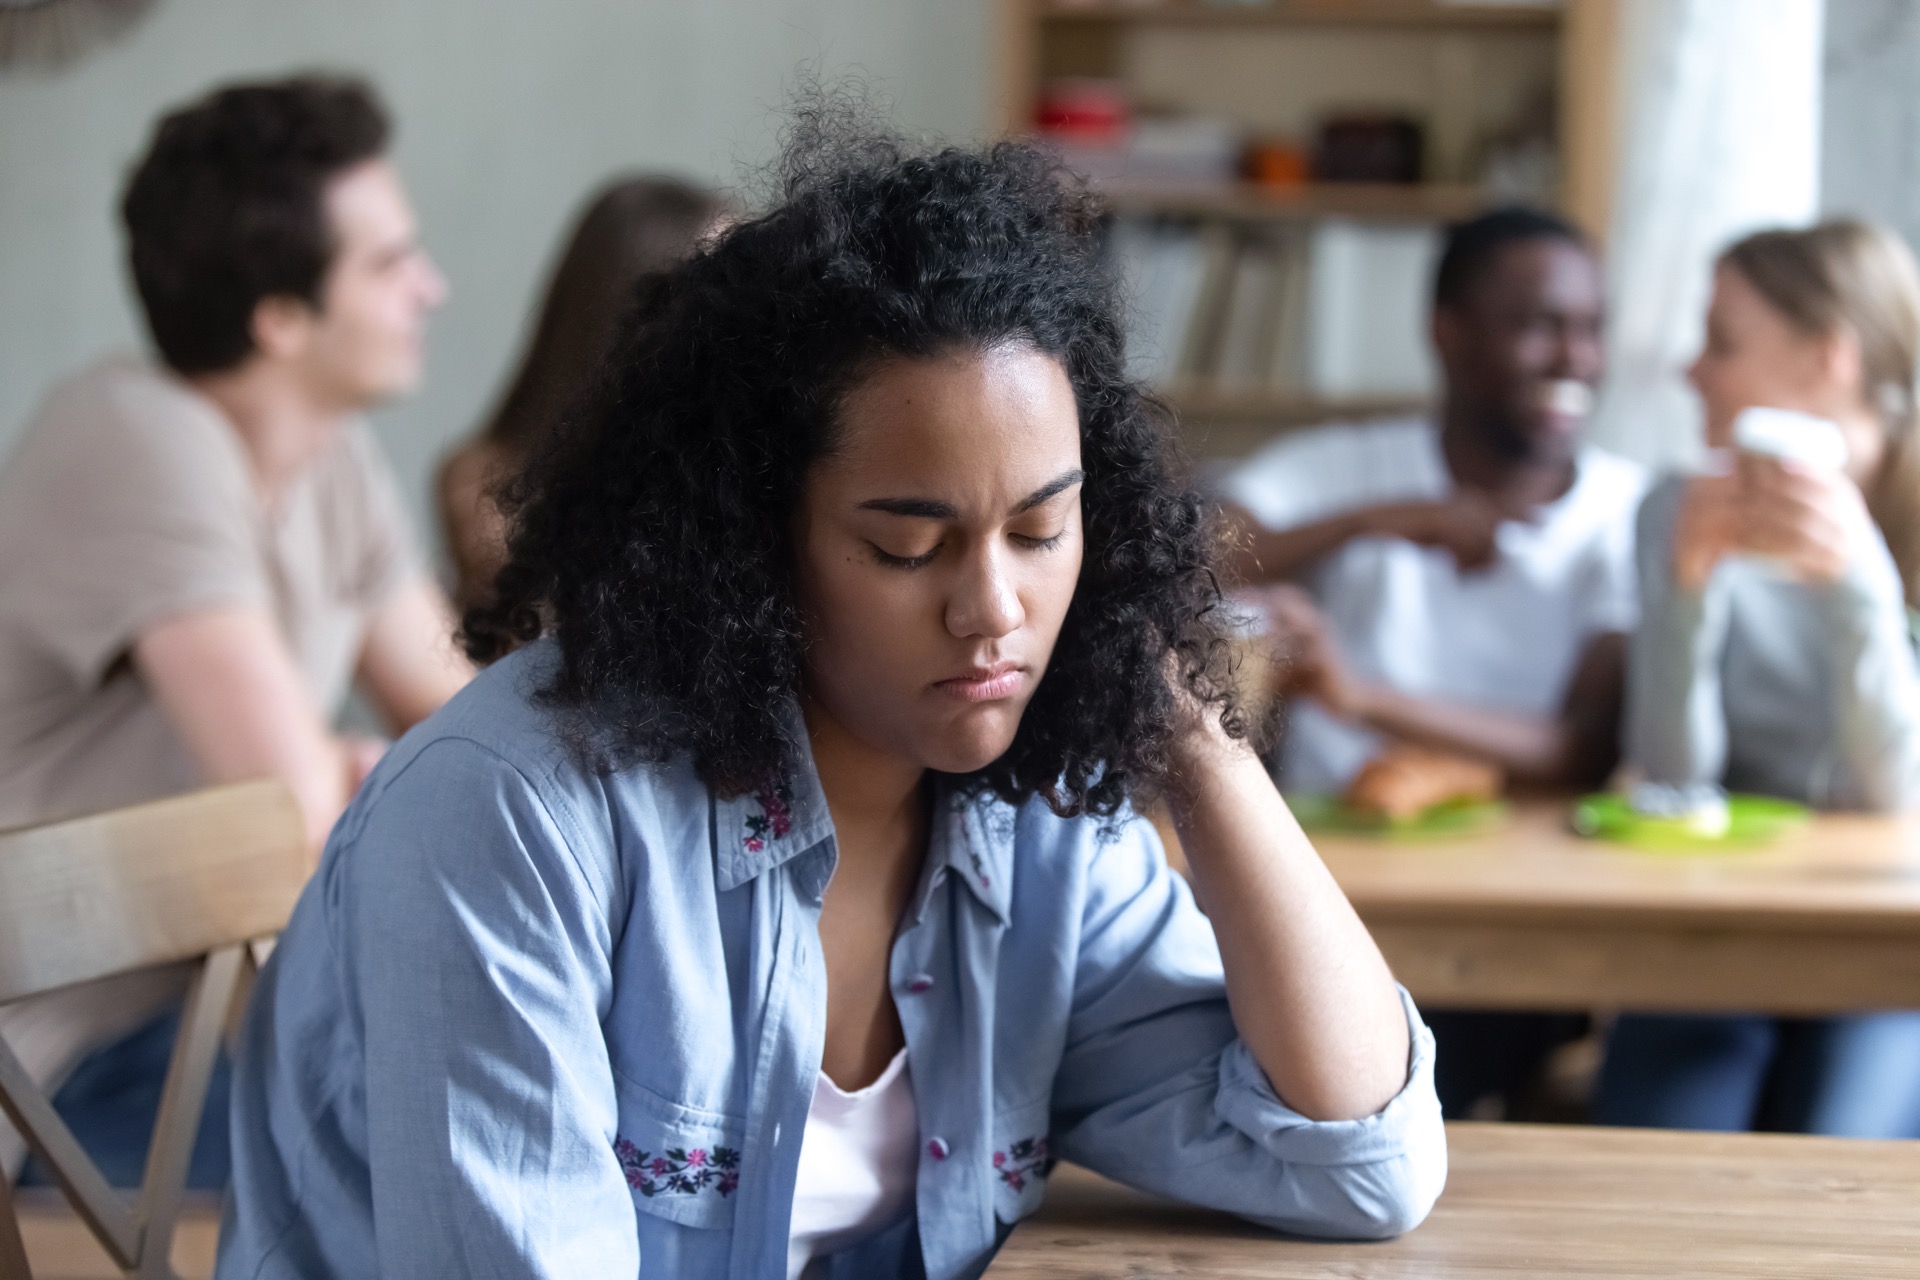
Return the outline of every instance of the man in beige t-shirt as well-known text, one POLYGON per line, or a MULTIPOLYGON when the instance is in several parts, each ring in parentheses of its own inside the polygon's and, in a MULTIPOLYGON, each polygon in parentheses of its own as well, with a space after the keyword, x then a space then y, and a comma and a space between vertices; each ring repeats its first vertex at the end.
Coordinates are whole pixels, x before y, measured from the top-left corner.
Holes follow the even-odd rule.
POLYGON ((366 426, 352 422, 290 482, 272 511, 260 501, 240 439, 215 404, 168 371, 128 359, 99 366, 55 389, 0 477, 0 828, 134 803, 201 785, 208 777, 137 663, 138 642, 150 629, 199 614, 247 609, 269 618, 316 709, 337 709, 350 687, 366 634, 381 607, 420 576, 420 568, 392 478, 366 426))
MULTIPOLYGON (((428 715, 472 674, 450 643, 451 612, 416 555, 394 484, 361 414, 418 382, 423 319, 445 288, 415 239, 412 213, 385 153, 388 122, 372 92, 355 82, 312 78, 226 89, 163 119, 123 202, 134 280, 162 363, 112 360, 55 389, 0 475, 0 826, 22 825, 125 805, 207 784, 280 776, 300 800, 315 851, 380 749, 331 728, 346 692, 356 682, 395 733, 428 715)), ((56 1081, 83 1053, 155 1016, 181 988, 170 975, 104 982, 0 1008, 0 1033, 42 1081, 56 1081)), ((19 1138, 0 1122, 0 1174, 18 1162, 19 1138)))

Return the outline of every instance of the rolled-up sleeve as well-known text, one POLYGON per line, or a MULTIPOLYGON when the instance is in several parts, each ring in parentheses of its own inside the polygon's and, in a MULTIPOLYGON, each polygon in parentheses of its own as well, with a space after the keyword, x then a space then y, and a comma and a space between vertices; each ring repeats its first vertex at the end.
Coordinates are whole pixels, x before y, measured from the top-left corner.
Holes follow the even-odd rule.
POLYGON ((1398 1235, 1422 1221, 1440 1193, 1446 1177, 1445 1133, 1433 1078, 1434 1041, 1403 987, 1399 992, 1408 1021, 1411 1050, 1408 1077, 1400 1092, 1375 1114, 1351 1121, 1311 1121, 1280 1100, 1244 1042, 1236 1038, 1221 1055, 1216 1114, 1291 1171, 1298 1199, 1285 1216, 1246 1215, 1278 1229, 1367 1237, 1398 1235), (1325 1230, 1296 1225, 1302 1217, 1325 1225, 1325 1230))
POLYGON ((1399 1093, 1374 1115, 1347 1121, 1311 1121, 1281 1101, 1231 1022, 1217 945, 1183 880, 1168 869, 1152 829, 1139 821, 1095 857, 1087 888, 1073 1016, 1054 1094, 1058 1154, 1143 1190, 1234 1213, 1278 1230, 1324 1238, 1382 1238, 1402 1233, 1422 1221, 1442 1190, 1446 1174, 1445 1132, 1432 1076, 1433 1040, 1403 990, 1411 1046, 1407 1079, 1399 1093))

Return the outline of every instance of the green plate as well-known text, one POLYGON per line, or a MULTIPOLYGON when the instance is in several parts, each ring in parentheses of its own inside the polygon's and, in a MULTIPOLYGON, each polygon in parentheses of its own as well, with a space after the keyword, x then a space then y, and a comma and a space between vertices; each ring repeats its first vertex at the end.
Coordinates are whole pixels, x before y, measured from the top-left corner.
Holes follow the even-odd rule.
POLYGON ((1325 793, 1288 794, 1285 801, 1303 828, 1311 832, 1369 835, 1397 839, 1432 839, 1477 834, 1499 827, 1507 819, 1508 807, 1504 801, 1449 801, 1431 807, 1409 819, 1391 819, 1375 814, 1357 812, 1348 808, 1338 795, 1325 793))
POLYGON ((1610 792, 1581 797, 1574 805, 1570 821, 1576 833, 1654 852, 1694 852, 1750 848, 1763 845, 1804 824, 1811 815, 1806 807, 1785 799, 1736 793, 1728 795, 1728 828, 1723 834, 1709 835, 1690 829, 1683 819, 1645 817, 1633 810, 1626 796, 1610 792))

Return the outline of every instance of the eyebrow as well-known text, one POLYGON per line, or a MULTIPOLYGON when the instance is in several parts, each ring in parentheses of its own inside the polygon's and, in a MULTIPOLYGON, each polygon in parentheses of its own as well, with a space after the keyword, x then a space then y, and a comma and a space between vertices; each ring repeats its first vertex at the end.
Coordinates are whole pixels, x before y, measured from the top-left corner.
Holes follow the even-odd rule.
MULTIPOLYGON (((876 498, 859 503, 860 509, 877 511, 903 517, 937 520, 956 520, 959 513, 952 504, 937 500, 921 498, 876 498)), ((1062 474, 1027 496, 1015 508, 1015 514, 1023 513, 1041 505, 1085 480, 1085 471, 1076 468, 1062 474)))

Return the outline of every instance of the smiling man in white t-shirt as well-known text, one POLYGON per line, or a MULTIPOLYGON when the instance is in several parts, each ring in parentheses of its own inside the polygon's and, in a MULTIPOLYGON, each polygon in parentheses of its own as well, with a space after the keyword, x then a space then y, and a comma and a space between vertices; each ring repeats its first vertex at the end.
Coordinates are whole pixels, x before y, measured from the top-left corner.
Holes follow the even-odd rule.
POLYGON ((1637 466, 1582 443, 1578 437, 1602 369, 1603 287, 1598 263, 1577 230, 1548 214, 1508 208, 1454 227, 1438 268, 1431 332, 1445 380, 1435 417, 1330 426, 1284 436, 1227 476, 1222 492, 1244 529, 1237 565, 1244 581, 1265 588, 1275 626, 1292 648, 1292 706, 1282 761, 1283 782, 1299 790, 1337 790, 1389 740, 1406 741, 1484 759, 1518 782, 1568 786, 1600 782, 1616 762, 1625 634, 1635 621, 1631 527, 1646 478, 1637 466))
MULTIPOLYGON (((1597 785, 1617 762, 1626 634, 1635 622, 1632 533, 1645 478, 1639 467, 1585 444, 1578 438, 1602 370, 1603 283, 1598 263, 1579 231, 1550 215, 1510 208, 1453 227, 1438 268, 1430 329, 1445 383, 1434 417, 1325 427, 1280 438, 1228 476, 1222 491, 1241 530, 1237 569, 1264 601, 1292 697, 1281 761, 1282 784, 1301 791, 1341 789, 1365 762, 1395 740, 1478 758, 1520 783, 1564 787, 1597 785)), ((1509 1111, 1525 1096, 1549 1050, 1585 1027, 1579 1016, 1432 1011, 1438 1088, 1448 1116, 1472 1115, 1487 1097, 1500 1097, 1509 1111)))

